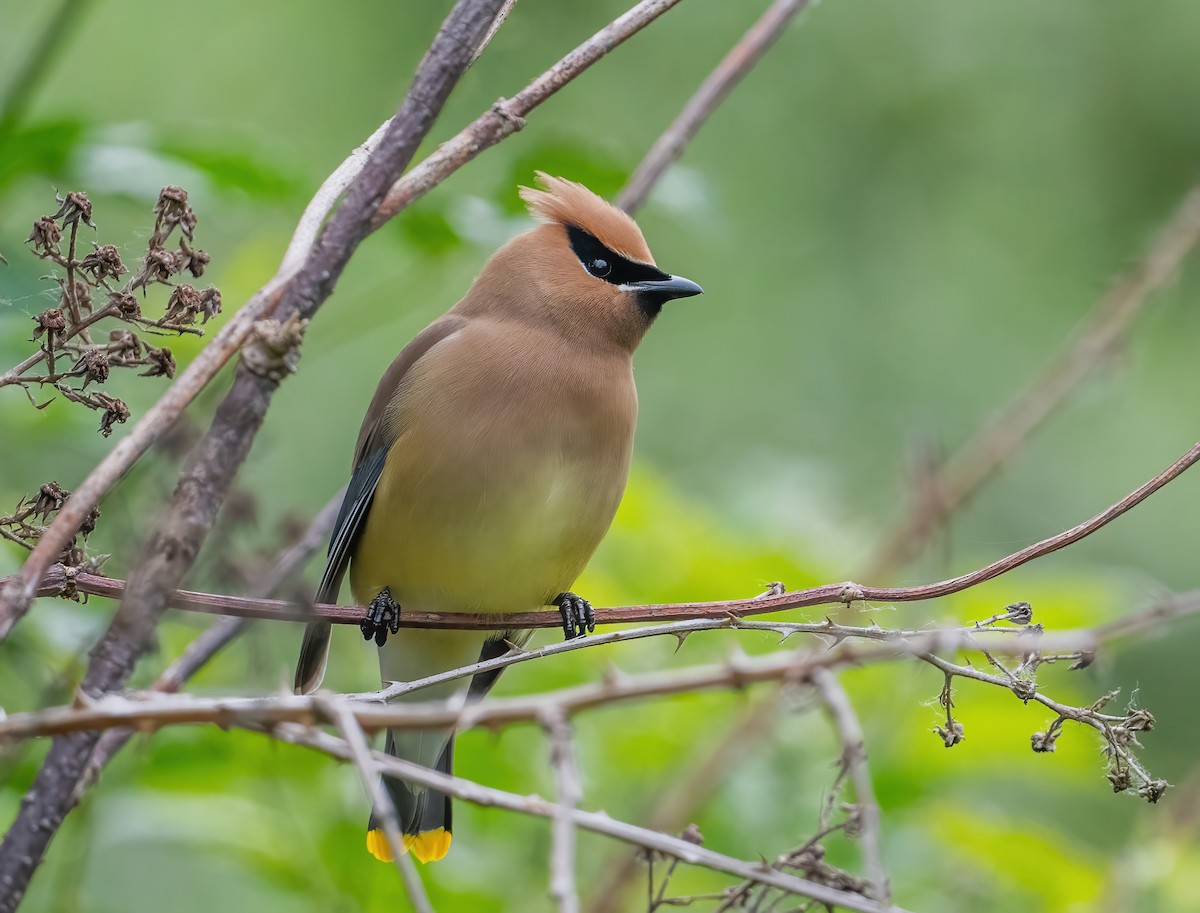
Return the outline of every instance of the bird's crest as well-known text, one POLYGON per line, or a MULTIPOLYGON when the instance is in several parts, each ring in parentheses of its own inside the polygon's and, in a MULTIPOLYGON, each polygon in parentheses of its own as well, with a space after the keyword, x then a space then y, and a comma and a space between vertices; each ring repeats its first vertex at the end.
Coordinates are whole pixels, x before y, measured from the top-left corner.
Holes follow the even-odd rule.
POLYGON ((581 184, 538 171, 536 175, 537 188, 521 187, 519 192, 533 217, 539 221, 577 227, 592 235, 607 248, 631 260, 647 263, 654 262, 641 231, 631 217, 581 184))

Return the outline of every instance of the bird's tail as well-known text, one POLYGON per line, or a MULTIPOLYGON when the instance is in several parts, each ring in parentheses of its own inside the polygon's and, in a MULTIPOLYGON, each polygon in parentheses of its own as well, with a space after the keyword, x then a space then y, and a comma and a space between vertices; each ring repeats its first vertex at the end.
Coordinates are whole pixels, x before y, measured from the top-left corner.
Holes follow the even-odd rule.
MULTIPOLYGON (((450 797, 440 792, 386 777, 383 783, 391 798, 396 811, 404 848, 422 863, 440 860, 448 851, 451 842, 452 810, 450 797)), ((394 732, 389 730, 385 750, 390 755, 420 763, 447 774, 452 773, 454 731, 433 732, 405 731, 394 732)), ((393 858, 385 835, 379 810, 374 809, 368 825, 367 849, 375 858, 390 863, 393 858)))
POLYGON ((331 625, 326 622, 311 622, 306 627, 295 675, 294 688, 295 694, 309 694, 316 690, 320 685, 324 675, 328 658, 331 635, 331 625))

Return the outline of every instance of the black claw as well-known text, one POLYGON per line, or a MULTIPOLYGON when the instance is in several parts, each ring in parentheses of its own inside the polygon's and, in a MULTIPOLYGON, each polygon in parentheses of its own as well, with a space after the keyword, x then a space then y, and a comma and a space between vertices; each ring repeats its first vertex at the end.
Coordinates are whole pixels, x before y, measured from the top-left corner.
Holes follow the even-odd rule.
POLYGON ((393 634, 398 634, 401 608, 392 597, 389 589, 385 587, 376 596, 368 606, 366 615, 360 623, 360 629, 365 640, 374 640, 380 648, 386 643, 389 631, 393 634))
POLYGON ((584 636, 595 629, 595 613, 593 608, 587 600, 569 592, 563 592, 551 603, 558 607, 562 618, 564 638, 568 640, 584 636))

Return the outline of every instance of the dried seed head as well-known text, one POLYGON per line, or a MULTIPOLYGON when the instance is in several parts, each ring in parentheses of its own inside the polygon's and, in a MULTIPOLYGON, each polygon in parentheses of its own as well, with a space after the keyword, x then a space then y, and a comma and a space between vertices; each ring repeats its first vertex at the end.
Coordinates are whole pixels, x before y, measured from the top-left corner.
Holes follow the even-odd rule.
POLYGON ((109 344, 113 349, 114 353, 127 357, 136 359, 142 355, 142 345, 140 340, 134 332, 124 328, 119 328, 109 331, 109 344))
POLYGON ((33 319, 37 325, 33 335, 34 340, 38 339, 43 333, 47 334, 47 344, 53 347, 62 331, 65 329, 66 323, 64 312, 61 308, 56 307, 49 309, 34 317, 33 319))
POLYGON ((1138 709, 1130 713, 1124 721, 1124 725, 1130 732, 1150 731, 1154 728, 1156 720, 1150 711, 1143 709, 1138 709))
POLYGON ((146 346, 146 358, 150 367, 140 376, 165 376, 173 379, 176 369, 176 364, 172 351, 165 347, 157 348, 146 346))
POLYGON ((1029 602, 1017 602, 1009 605, 1005 607, 1005 613, 1010 615, 1010 620, 1013 624, 1020 625, 1027 625, 1032 621, 1033 611, 1029 602))
POLYGON ((220 291, 215 287, 210 286, 201 292, 201 303, 202 311, 204 315, 203 322, 206 322, 220 313, 222 305, 222 300, 220 291))
POLYGON ((110 293, 108 300, 109 305, 116 309, 120 317, 127 319, 138 318, 141 314, 140 305, 135 297, 128 291, 122 290, 110 293))
POLYGON ((55 196, 60 205, 59 209, 52 218, 61 220, 63 227, 81 221, 93 228, 96 226, 91 222, 92 210, 92 205, 85 192, 78 191, 68 193, 65 198, 55 196))
POLYGON ((85 390, 89 383, 94 381, 99 384, 103 384, 108 379, 110 371, 110 359, 106 353, 95 350, 88 350, 79 360, 76 365, 76 370, 82 369, 84 380, 83 386, 85 390))
POLYGON ((939 726, 932 729, 943 741, 946 748, 950 748, 962 742, 965 738, 963 725, 953 720, 949 720, 945 727, 939 726))
POLYGON ((175 287, 168 301, 168 306, 164 319, 169 322, 180 324, 192 324, 203 306, 200 292, 189 284, 182 283, 175 287))
POLYGON ((190 240, 196 224, 196 215, 187 204, 188 194, 183 188, 171 185, 162 189, 154 209, 156 216, 156 229, 150 240, 151 249, 160 248, 176 226, 180 227, 182 234, 190 240))
POLYGON ((1112 785, 1114 792, 1118 793, 1123 792, 1131 788, 1132 784, 1132 780, 1129 770, 1123 767, 1114 766, 1107 772, 1106 776, 1112 785))
POLYGON ((1154 779, 1138 789, 1137 794, 1152 804, 1156 804, 1163 795, 1170 785, 1167 781, 1160 779, 1154 779))
POLYGON ((1032 751, 1042 753, 1055 751, 1057 738, 1061 730, 1054 730, 1048 733, 1038 732, 1033 733, 1031 737, 1032 751))
POLYGON ((44 216, 35 221, 31 234, 27 239, 27 243, 34 243, 35 253, 40 257, 44 257, 52 253, 58 253, 58 245, 62 237, 60 228, 51 216, 44 216))
POLYGON ((114 244, 98 245, 93 243, 94 250, 80 261, 79 266, 81 270, 91 274, 96 282, 101 282, 110 278, 116 278, 125 273, 126 269, 114 244))
POLYGON ((105 438, 111 435, 113 425, 124 422, 129 418, 130 412, 126 404, 121 400, 97 392, 96 397, 104 409, 100 424, 100 431, 105 438))
POLYGON ((50 513, 58 511, 71 493, 64 489, 56 482, 52 481, 41 486, 33 504, 34 516, 40 516, 42 520, 48 519, 50 513))
POLYGON ((86 538, 95 530, 97 522, 101 514, 99 507, 93 507, 81 524, 79 532, 86 538))
POLYGON ((1086 668, 1092 664, 1096 657, 1096 652, 1093 648, 1079 651, 1078 657, 1068 668, 1069 672, 1086 668))
POLYGON ((205 251, 201 249, 192 249, 181 246, 181 253, 185 255, 186 259, 186 264, 185 268, 191 273, 193 277, 198 278, 202 276, 211 259, 209 254, 205 251))
POLYGON ((1027 702, 1035 697, 1037 692, 1036 684, 1034 682, 1022 679, 1015 679, 1010 684, 1011 689, 1022 701, 1027 702))
POLYGON ((148 252, 143 264, 141 275, 133 282, 133 287, 144 286, 152 282, 165 283, 179 270, 176 255, 169 251, 161 249, 153 249, 148 252))
POLYGON ((155 215, 164 221, 173 223, 177 221, 187 209, 188 193, 184 188, 176 185, 168 185, 161 190, 154 208, 155 215))

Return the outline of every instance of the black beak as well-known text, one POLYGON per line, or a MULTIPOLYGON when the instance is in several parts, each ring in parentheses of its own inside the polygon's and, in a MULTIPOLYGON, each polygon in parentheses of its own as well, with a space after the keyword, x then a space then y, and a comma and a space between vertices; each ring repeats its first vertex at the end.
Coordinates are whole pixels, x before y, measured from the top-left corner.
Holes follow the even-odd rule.
POLYGON ((645 294, 661 302, 703 294, 703 288, 691 280, 678 276, 671 276, 661 280, 646 280, 628 283, 626 288, 645 294))

